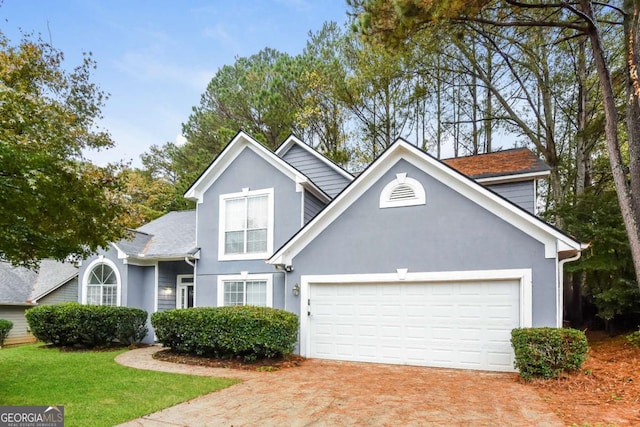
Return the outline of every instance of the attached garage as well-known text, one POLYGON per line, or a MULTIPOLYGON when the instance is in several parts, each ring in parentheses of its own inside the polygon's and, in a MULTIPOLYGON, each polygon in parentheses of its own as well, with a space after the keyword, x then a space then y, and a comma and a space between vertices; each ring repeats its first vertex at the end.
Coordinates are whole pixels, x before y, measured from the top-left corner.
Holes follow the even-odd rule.
POLYGON ((510 332, 514 328, 526 325, 528 315, 522 305, 530 291, 530 272, 525 270, 503 271, 406 274, 401 281, 398 275, 328 276, 303 279, 303 292, 307 293, 306 304, 307 315, 302 318, 302 331, 306 338, 303 354, 309 357, 338 360, 498 371, 513 371, 513 351, 510 344, 510 332))

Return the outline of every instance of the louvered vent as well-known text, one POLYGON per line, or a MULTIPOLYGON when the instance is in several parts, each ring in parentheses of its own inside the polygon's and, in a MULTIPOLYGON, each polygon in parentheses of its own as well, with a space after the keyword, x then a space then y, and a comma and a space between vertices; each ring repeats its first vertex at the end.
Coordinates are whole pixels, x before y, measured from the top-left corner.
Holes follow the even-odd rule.
POLYGON ((389 200, 392 201, 408 200, 415 199, 416 195, 414 189, 410 185, 404 184, 398 184, 393 190, 389 196, 389 200))

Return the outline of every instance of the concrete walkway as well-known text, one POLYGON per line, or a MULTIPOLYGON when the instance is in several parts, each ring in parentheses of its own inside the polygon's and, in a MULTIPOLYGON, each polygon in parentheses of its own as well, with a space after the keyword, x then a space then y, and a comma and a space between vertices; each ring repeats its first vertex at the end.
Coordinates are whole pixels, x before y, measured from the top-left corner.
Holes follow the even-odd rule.
POLYGON ((161 347, 156 346, 129 351, 116 357, 117 363, 135 368, 187 374, 242 379, 241 383, 123 424, 122 426, 350 426, 358 425, 367 426, 559 426, 563 425, 534 390, 518 382, 514 374, 508 374, 402 366, 328 361, 312 359, 304 362, 302 366, 274 372, 260 372, 192 366, 154 360, 151 355, 161 347))

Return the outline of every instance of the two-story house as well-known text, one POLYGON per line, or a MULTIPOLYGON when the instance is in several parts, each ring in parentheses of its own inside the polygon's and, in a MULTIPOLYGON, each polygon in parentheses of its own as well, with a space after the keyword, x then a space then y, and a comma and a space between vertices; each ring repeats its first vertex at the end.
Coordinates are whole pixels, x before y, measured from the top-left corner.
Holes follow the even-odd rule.
POLYGON ((289 138, 273 153, 245 133, 240 131, 187 191, 185 197, 197 202, 195 211, 172 212, 137 229, 130 240, 114 243, 111 248, 85 261, 79 271, 79 297, 82 303, 122 305, 142 308, 150 312, 176 308, 249 304, 281 308, 300 315, 299 353, 305 356, 334 359, 495 370, 513 370, 513 354, 509 340, 513 327, 540 326, 562 326, 562 263, 578 258, 583 245, 534 216, 537 180, 547 175, 549 169, 526 148, 442 161, 399 139, 356 178, 293 136, 289 138))

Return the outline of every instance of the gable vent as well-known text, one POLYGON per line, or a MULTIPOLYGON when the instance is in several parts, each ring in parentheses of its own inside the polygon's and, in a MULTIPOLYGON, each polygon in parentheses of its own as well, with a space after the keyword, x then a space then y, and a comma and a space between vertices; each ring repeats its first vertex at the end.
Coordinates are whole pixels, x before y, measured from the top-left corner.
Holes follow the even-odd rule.
POLYGON ((379 208, 385 208, 422 205, 426 204, 426 197, 423 185, 415 179, 407 177, 407 173, 397 173, 395 179, 387 184, 383 189, 380 195, 379 208))
POLYGON ((416 198, 415 192, 412 187, 406 184, 400 184, 395 187, 390 194, 389 199, 391 201, 414 199, 416 198))

